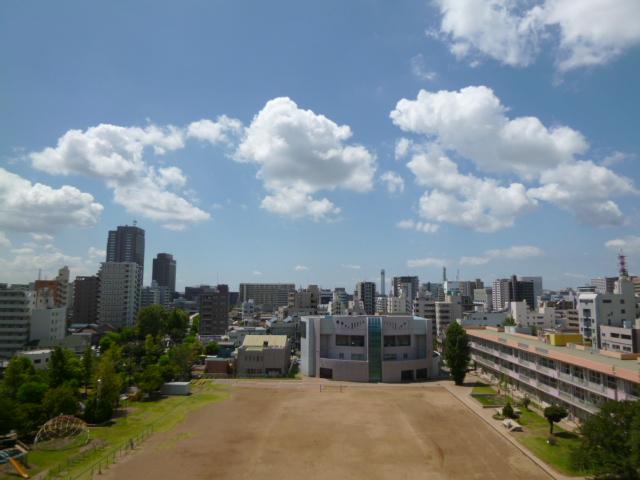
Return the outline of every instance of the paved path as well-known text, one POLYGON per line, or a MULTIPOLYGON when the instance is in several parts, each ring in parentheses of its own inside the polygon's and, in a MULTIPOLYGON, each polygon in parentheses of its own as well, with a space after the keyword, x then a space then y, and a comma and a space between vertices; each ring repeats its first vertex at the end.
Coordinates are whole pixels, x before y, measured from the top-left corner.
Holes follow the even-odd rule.
MULTIPOLYGON (((495 412, 495 408, 484 408, 470 396, 472 386, 456 386, 453 382, 448 381, 444 382, 439 382, 457 399, 482 419, 521 451, 547 473, 552 478, 558 480, 578 480, 586 478, 575 476, 575 477, 563 475, 550 467, 519 442, 503 428, 501 422, 497 421, 492 417, 495 412)), ((467 375, 467 381, 471 380, 475 381, 477 377, 467 375)))

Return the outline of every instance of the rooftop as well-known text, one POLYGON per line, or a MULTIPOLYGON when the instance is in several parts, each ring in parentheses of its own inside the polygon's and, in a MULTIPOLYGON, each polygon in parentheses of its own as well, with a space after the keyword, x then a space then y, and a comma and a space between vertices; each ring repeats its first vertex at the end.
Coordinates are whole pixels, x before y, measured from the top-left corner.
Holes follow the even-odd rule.
POLYGON ((259 347, 286 348, 287 336, 285 335, 249 335, 245 337, 242 346, 245 347, 253 347, 251 348, 259 347))

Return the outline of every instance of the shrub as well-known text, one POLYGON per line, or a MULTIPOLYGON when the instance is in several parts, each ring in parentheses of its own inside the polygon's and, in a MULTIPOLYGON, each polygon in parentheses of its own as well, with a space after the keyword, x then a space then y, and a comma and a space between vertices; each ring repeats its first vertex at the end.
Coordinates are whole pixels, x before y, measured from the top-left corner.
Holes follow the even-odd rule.
POLYGON ((508 403, 503 407, 502 411, 502 415, 507 418, 514 418, 514 412, 513 408, 510 403, 508 403))
POLYGON ((525 396, 522 401, 522 405, 525 410, 528 410, 531 402, 531 399, 527 396, 525 396))

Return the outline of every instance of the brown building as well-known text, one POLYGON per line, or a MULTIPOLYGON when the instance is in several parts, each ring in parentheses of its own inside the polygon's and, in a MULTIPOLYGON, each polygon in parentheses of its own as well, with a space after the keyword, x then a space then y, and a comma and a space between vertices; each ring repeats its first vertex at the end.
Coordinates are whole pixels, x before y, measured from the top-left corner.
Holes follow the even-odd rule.
POLYGON ((200 293, 198 302, 199 306, 200 322, 200 335, 222 335, 226 334, 229 323, 229 290, 227 285, 217 285, 217 287, 200 293))
POLYGON ((73 319, 74 323, 97 323, 98 319, 99 291, 100 281, 98 276, 79 276, 75 278, 74 287, 73 319))

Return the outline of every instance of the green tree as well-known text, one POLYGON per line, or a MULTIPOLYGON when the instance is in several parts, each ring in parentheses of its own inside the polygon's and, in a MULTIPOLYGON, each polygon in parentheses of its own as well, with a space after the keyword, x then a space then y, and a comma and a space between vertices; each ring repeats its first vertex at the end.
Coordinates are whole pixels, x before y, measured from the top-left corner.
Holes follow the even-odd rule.
POLYGON ((46 413, 48 418, 52 418, 59 415, 73 415, 77 413, 79 404, 78 399, 77 390, 69 385, 64 385, 48 390, 46 393, 42 402, 44 410, 46 413))
POLYGON ((54 388, 67 383, 72 383, 77 385, 82 381, 83 375, 83 370, 82 363, 75 353, 70 350, 56 347, 52 353, 48 369, 50 386, 54 388))
POLYGON ((543 413, 549 424, 550 428, 550 434, 553 435, 553 429, 554 423, 560 422, 560 421, 568 416, 568 413, 565 408, 559 405, 552 405, 545 408, 543 413))
POLYGON ((22 357, 13 357, 4 373, 4 379, 3 381, 4 387, 7 393, 11 398, 15 398, 17 392, 21 385, 30 380, 35 374, 35 369, 32 363, 29 359, 22 357))
POLYGON ((0 436, 8 433, 15 428, 16 423, 15 418, 17 406, 13 400, 7 396, 0 395, 0 436))
POLYGON ((191 377, 191 369, 202 347, 198 341, 194 343, 185 343, 172 347, 168 352, 167 356, 173 379, 188 381, 191 377))
POLYGON ((462 385, 470 359, 470 348, 468 336, 460 324, 454 322, 448 327, 444 344, 444 355, 446 363, 450 370, 451 375, 456 385, 462 385))
POLYGON ((28 381, 20 386, 16 395, 17 401, 21 404, 30 403, 37 404, 41 403, 49 387, 46 383, 35 381, 28 381))
POLYGON ((93 376, 95 360, 95 356, 93 350, 90 346, 87 346, 83 355, 82 360, 82 380, 84 387, 84 394, 86 398, 87 396, 88 387, 91 382, 93 376))
POLYGON ((35 434, 39 427, 48 420, 46 413, 41 404, 31 403, 20 403, 15 410, 15 428, 20 436, 35 434))
POLYGON ((100 353, 104 353, 109 350, 113 345, 120 345, 121 339, 119 334, 114 332, 107 332, 100 340, 99 346, 100 348, 100 353))
POLYGON ((531 399, 527 396, 525 396, 522 400, 522 405, 525 410, 529 410, 529 407, 531 403, 531 399))
POLYGON ((160 357, 164 352, 164 348, 157 338, 151 335, 147 335, 145 339, 144 348, 143 366, 155 365, 160 357))
POLYGON ((212 341, 205 346, 205 353, 208 355, 217 355, 219 352, 220 348, 218 343, 214 341, 212 341))
POLYGON ((507 418, 514 418, 515 413, 513 407, 512 407, 510 402, 507 402, 505 406, 503 407, 502 411, 502 415, 507 418))
POLYGON ((160 366, 156 365, 149 365, 145 370, 138 374, 137 384, 141 391, 146 395, 150 395, 160 389, 164 382, 164 380, 160 366))
POLYGON ((92 394, 89 398, 86 404, 84 416, 87 422, 93 424, 101 424, 111 419, 113 412, 113 407, 107 400, 99 398, 97 394, 92 394))
POLYGON ((106 402, 112 406, 116 406, 122 389, 123 383, 121 376, 117 373, 116 366, 120 358, 119 348, 112 347, 106 354, 102 356, 97 366, 95 374, 95 390, 98 403, 106 402))
POLYGON ((515 321, 512 316, 507 316, 509 317, 506 317, 503 323, 503 326, 514 326, 516 325, 515 321))
POLYGON ((572 461, 575 466, 588 470, 598 477, 604 477, 626 479, 640 479, 640 402, 622 401, 611 401, 602 405, 600 411, 586 420, 581 427, 581 443, 572 453, 572 461))
POLYGON ((151 305, 142 309, 138 312, 136 326, 139 338, 143 339, 150 335, 154 337, 160 336, 165 334, 167 326, 167 320, 168 314, 166 309, 161 305, 151 305))
POLYGON ((189 320, 188 314, 183 309, 174 309, 168 313, 166 323, 166 332, 169 336, 174 344, 182 342, 186 336, 189 320))

